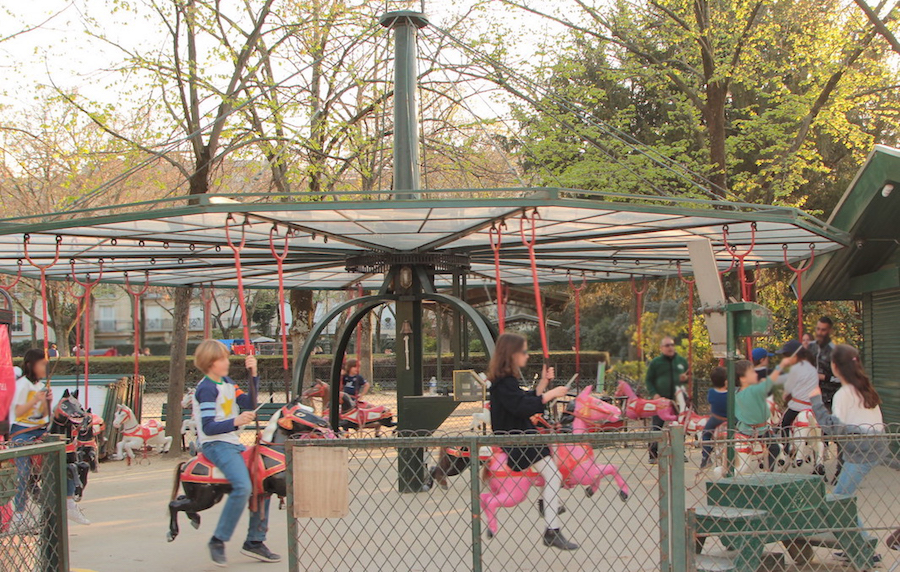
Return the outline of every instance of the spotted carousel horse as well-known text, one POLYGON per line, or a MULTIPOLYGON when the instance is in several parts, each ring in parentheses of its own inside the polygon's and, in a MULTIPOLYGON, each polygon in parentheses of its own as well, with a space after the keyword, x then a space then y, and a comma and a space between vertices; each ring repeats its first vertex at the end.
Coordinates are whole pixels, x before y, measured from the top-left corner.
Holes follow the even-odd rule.
MULTIPOLYGON (((380 436, 381 427, 393 427, 397 424, 393 420, 393 413, 388 407, 374 405, 359 399, 355 400, 345 393, 341 391, 341 410, 339 427, 344 430, 359 430, 367 428, 375 428, 376 436, 380 436)), ((328 420, 330 413, 330 386, 321 380, 317 379, 314 385, 302 393, 300 402, 310 407, 314 398, 322 398, 323 408, 323 416, 328 420)))
POLYGON ((805 462, 813 465, 813 473, 819 475, 825 475, 824 461, 825 457, 825 447, 822 430, 819 426, 811 409, 805 409, 796 416, 791 428, 791 456, 796 467, 801 467, 805 462))
POLYGON ((134 458, 134 448, 136 447, 143 451, 153 447, 160 447, 162 453, 166 453, 171 446, 173 438, 164 434, 165 426, 153 418, 142 424, 139 424, 134 413, 127 405, 119 404, 116 409, 113 425, 116 429, 122 429, 122 439, 117 445, 117 460, 125 458, 129 466, 134 458))
MULTIPOLYGON (((521 471, 514 471, 507 465, 507 455, 502 448, 494 447, 482 470, 482 477, 489 488, 480 495, 481 504, 488 527, 489 538, 498 533, 497 508, 515 506, 525 500, 531 486, 544 486, 543 478, 532 468, 521 471)), ((586 485, 585 493, 590 499, 596 492, 603 477, 612 476, 619 488, 619 497, 626 501, 631 491, 615 465, 596 463, 593 449, 587 443, 550 445, 553 459, 561 473, 563 488, 569 489, 579 485, 586 485)), ((575 398, 573 429, 574 434, 587 434, 592 426, 619 418, 620 412, 618 408, 591 394, 592 386, 588 386, 575 398)), ((539 510, 543 515, 543 508, 539 502, 539 510)))
POLYGON ((620 381, 615 394, 616 397, 627 397, 627 404, 624 412, 628 418, 633 420, 651 418, 655 416, 659 417, 664 421, 677 421, 677 416, 672 405, 672 400, 665 398, 651 399, 639 398, 632 387, 624 381, 620 381))
POLYGON ((66 440, 67 478, 75 483, 74 500, 79 501, 83 495, 91 467, 90 463, 79 459, 77 452, 77 445, 79 430, 87 418, 87 414, 78 400, 78 389, 71 393, 66 389, 52 412, 47 434, 63 436, 66 440))
MULTIPOLYGON (((300 404, 297 398, 274 413, 260 436, 258 444, 251 447, 242 454, 249 468, 253 489, 253 496, 258 500, 273 494, 283 499, 286 495, 285 464, 285 442, 291 438, 335 438, 326 420, 313 414, 312 409, 300 404)), ((171 500, 169 504, 170 522, 167 538, 170 543, 179 535, 178 513, 184 510, 194 528, 199 528, 201 520, 199 513, 217 504, 231 489, 231 485, 213 463, 201 453, 186 462, 181 463, 176 467, 171 500), (179 486, 183 489, 184 495, 178 495, 179 486)))
POLYGON ((679 384, 676 389, 674 405, 677 416, 675 423, 684 427, 685 435, 696 437, 701 434, 710 418, 709 414, 705 416, 694 412, 685 386, 679 384))
POLYGON ((86 410, 86 416, 77 430, 76 457, 79 462, 86 462, 90 468, 90 472, 98 472, 98 450, 102 449, 105 442, 105 423, 102 417, 92 413, 90 408, 86 410))

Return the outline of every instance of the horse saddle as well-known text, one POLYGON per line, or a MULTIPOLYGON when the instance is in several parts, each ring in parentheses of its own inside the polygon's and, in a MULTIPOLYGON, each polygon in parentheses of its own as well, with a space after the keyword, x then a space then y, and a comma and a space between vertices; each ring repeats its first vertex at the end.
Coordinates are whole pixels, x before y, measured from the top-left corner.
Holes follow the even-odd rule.
MULTIPOLYGON (((254 490, 262 490, 261 483, 267 478, 285 469, 285 458, 284 453, 266 446, 259 446, 259 456, 254 456, 254 446, 241 453, 245 464, 250 470, 251 478, 254 482, 254 490), (256 466, 251 466, 255 458, 256 466)), ((220 470, 201 452, 186 463, 182 469, 181 476, 181 481, 205 484, 229 484, 228 480, 220 470)))
POLYGON ((164 427, 155 419, 151 419, 142 425, 135 426, 132 430, 124 431, 123 434, 126 437, 136 437, 146 441, 154 437, 163 431, 164 427))

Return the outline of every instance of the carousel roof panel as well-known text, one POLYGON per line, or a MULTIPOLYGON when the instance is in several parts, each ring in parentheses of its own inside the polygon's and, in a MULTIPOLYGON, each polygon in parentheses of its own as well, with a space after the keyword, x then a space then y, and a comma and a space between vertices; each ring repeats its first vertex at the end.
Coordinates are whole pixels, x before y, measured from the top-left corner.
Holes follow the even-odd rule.
MULTIPOLYGON (((0 273, 39 277, 38 265, 47 265, 46 276, 59 280, 71 277, 73 266, 78 277, 101 275, 104 282, 149 279, 153 285, 170 286, 213 283, 222 287, 236 286, 235 261, 227 240, 243 244, 241 259, 246 288, 277 288, 277 264, 269 242, 279 253, 286 248, 285 283, 287 288, 342 289, 361 283, 367 290, 380 287, 383 275, 346 271, 348 257, 379 253, 386 255, 440 253, 466 256, 471 264, 468 285, 488 284, 496 280, 490 228, 499 229, 502 280, 511 284, 532 283, 529 253, 522 237, 531 238, 533 220, 538 279, 543 283, 565 283, 573 273, 595 281, 622 280, 637 275, 660 277, 675 275, 679 263, 686 274, 691 272, 686 242, 699 238, 710 239, 721 270, 731 267, 733 257, 725 247, 725 239, 740 254, 753 247, 745 262, 766 267, 808 258, 812 246, 819 254, 848 243, 847 235, 798 210, 736 203, 623 195, 562 189, 517 190, 477 190, 478 198, 457 198, 463 191, 429 192, 426 200, 367 200, 359 195, 299 195, 292 202, 275 201, 271 195, 208 195, 0 220, 0 273)), ((449 275, 437 275, 436 287, 449 286, 449 275)))

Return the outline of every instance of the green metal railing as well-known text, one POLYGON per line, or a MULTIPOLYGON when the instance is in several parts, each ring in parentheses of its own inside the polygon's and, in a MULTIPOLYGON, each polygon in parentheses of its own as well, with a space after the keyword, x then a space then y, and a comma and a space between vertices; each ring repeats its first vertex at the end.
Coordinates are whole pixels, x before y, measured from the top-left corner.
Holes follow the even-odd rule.
POLYGON ((0 443, 0 506, 3 510, 0 522, 0 571, 69 572, 68 537, 66 503, 66 460, 65 443, 59 439, 53 441, 19 446, 13 443, 0 443))

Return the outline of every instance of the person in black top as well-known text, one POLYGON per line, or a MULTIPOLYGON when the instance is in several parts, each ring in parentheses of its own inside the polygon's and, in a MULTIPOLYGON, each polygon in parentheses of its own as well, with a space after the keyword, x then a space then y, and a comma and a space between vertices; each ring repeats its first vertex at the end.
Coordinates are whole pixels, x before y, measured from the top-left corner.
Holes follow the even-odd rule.
POLYGON ((362 397, 368 392, 370 387, 368 382, 359 374, 360 368, 357 359, 347 359, 345 366, 345 373, 342 379, 342 391, 350 397, 355 402, 362 397))
MULTIPOLYGON (((567 389, 563 386, 547 389, 554 376, 554 369, 544 366, 541 378, 534 391, 526 391, 521 388, 521 369, 526 365, 528 358, 526 339, 518 334, 504 333, 497 340, 487 376, 491 382, 490 393, 490 407, 493 434, 516 434, 537 432, 530 420, 531 415, 542 413, 547 402, 566 396, 567 389)), ((559 493, 562 481, 561 475, 552 458, 549 448, 545 446, 531 447, 504 447, 510 468, 519 472, 533 466, 545 481, 542 496, 546 529, 543 539, 544 545, 564 550, 576 550, 578 545, 566 540, 561 533, 558 514, 559 508, 559 493)))
POLYGON ((826 315, 818 319, 815 329, 815 341, 813 352, 819 376, 819 384, 826 409, 830 412, 834 395, 842 385, 833 374, 831 364, 831 355, 835 345, 832 341, 831 336, 833 329, 833 320, 826 315))

